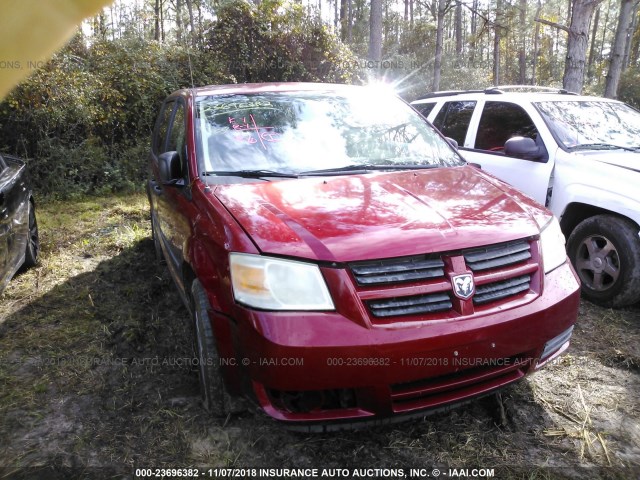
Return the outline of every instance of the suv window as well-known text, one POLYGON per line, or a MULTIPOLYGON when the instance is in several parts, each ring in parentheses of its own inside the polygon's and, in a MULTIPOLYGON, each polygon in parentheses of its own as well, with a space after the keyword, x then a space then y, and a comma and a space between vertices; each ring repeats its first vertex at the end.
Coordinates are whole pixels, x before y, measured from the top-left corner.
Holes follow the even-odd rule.
POLYGON ((519 136, 528 137, 535 140, 538 134, 537 130, 531 119, 524 109, 518 105, 510 103, 490 101, 485 104, 480 120, 476 137, 475 146, 476 149, 493 151, 501 151, 504 147, 506 141, 515 136, 519 136))
POLYGON ((425 104, 420 104, 414 105, 414 106, 418 112, 422 114, 425 118, 429 115, 435 106, 437 104, 433 103, 423 103, 425 104))
POLYGON ((153 147, 154 153, 160 154, 165 152, 166 141, 166 137, 169 129, 169 125, 175 102, 171 101, 165 104, 161 113, 159 117, 159 121, 157 129, 157 133, 153 147))
POLYGON ((433 125, 440 130, 442 134, 457 141, 459 145, 463 145, 466 135, 471 117, 477 101, 454 101, 445 103, 440 111, 434 120, 433 125))

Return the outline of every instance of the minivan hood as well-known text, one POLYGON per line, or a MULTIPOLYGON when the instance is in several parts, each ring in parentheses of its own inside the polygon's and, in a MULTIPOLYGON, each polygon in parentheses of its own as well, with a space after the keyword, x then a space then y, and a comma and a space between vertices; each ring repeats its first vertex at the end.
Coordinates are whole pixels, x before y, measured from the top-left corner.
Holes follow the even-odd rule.
POLYGON ((339 262, 402 256, 460 249, 503 242, 538 234, 541 227, 552 215, 533 201, 492 177, 467 167, 311 178, 218 186, 214 193, 240 224, 262 253, 332 262, 339 262))

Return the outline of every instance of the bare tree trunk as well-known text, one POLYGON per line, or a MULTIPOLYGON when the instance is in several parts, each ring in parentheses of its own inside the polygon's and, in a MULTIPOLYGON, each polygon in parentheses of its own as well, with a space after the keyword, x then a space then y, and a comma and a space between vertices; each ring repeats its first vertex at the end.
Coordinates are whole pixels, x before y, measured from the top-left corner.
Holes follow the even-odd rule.
POLYGON ((186 1, 187 9, 188 9, 190 29, 191 39, 192 46, 195 47, 196 45, 196 34, 194 18, 193 9, 193 3, 192 5, 193 0, 184 0, 186 1))
POLYGON ((636 11, 634 15, 633 37, 629 56, 629 65, 637 65, 640 53, 640 34, 639 23, 638 12, 636 11))
POLYGON ((606 38, 606 34, 609 29, 609 15, 611 11, 611 0, 608 0, 607 6, 605 10, 605 17, 604 24, 602 30, 602 35, 600 44, 599 55, 600 60, 603 56, 603 51, 605 43, 606 38))
POLYGON ((414 0, 409 0, 410 10, 410 28, 413 28, 414 24, 414 0))
POLYGON ((164 21, 164 17, 163 0, 160 0, 160 26, 161 38, 162 42, 164 42, 166 37, 165 36, 164 21))
POLYGON ((432 87, 432 91, 438 91, 440 87, 442 60, 443 43, 444 23, 444 19, 446 11, 446 0, 438 0, 437 4, 436 19, 437 26, 436 29, 436 40, 435 49, 434 66, 432 87))
POLYGON ((524 27, 526 23, 527 4, 526 0, 520 0, 519 3, 520 38, 520 45, 518 57, 519 65, 519 83, 523 85, 527 83, 526 78, 526 30, 524 27))
POLYGON ((592 30, 591 39, 591 43, 587 65, 587 79, 590 81, 593 77, 593 64, 595 56, 595 49, 597 42, 597 33, 599 24, 600 14, 600 8, 598 8, 595 13, 594 21, 592 30))
POLYGON ((586 58, 590 20, 596 7, 603 1, 601 0, 574 0, 570 27, 538 18, 537 21, 554 27, 560 30, 564 30, 568 33, 567 54, 563 79, 563 86, 566 90, 577 93, 581 93, 584 81, 586 58))
POLYGON ((347 0, 341 0, 340 7, 340 37, 343 42, 347 39, 347 24, 349 20, 348 17, 348 9, 347 0))
POLYGON ((204 33, 202 18, 202 2, 198 0, 197 4, 198 20, 198 37, 202 45, 203 39, 203 31, 204 33))
POLYGON ((463 43, 462 12, 462 4, 458 2, 455 8, 455 31, 456 53, 456 64, 460 65, 462 57, 463 51, 463 43))
POLYGON ((613 47, 610 58, 609 70, 606 78, 606 82, 604 96, 610 98, 616 98, 618 86, 624 61, 624 53, 630 26, 634 0, 622 0, 621 3, 617 28, 613 47))
POLYGON ((496 86, 500 84, 500 50, 501 30, 501 26, 499 26, 502 16, 502 0, 496 0, 496 15, 494 29, 493 63, 493 84, 496 86))
POLYGON ((374 61, 381 61, 382 55, 382 0, 371 0, 370 21, 370 33, 368 59, 374 61))
POLYGON ((581 93, 583 87, 586 55, 590 21, 596 7, 600 4, 602 0, 575 0, 571 18, 571 24, 568 30, 569 36, 567 47, 567 55, 563 80, 563 85, 566 90, 578 93, 581 93))
MULTIPOLYGON (((534 55, 532 67, 532 83, 533 85, 537 84, 536 74, 540 45, 540 23, 536 22, 534 38, 534 55)), ((540 18, 539 17, 542 7, 541 0, 538 0, 536 12, 536 18, 540 18)))
POLYGON ((623 72, 627 69, 630 64, 631 47, 633 42, 634 36, 634 32, 636 31, 638 22, 638 9, 640 5, 640 2, 635 1, 632 9, 630 26, 629 26, 627 39, 625 47, 624 57, 622 70, 623 72))
POLYGON ((182 39, 182 4, 182 0, 176 0, 176 38, 178 43, 181 43, 182 39))
POLYGON ((475 60, 477 45, 477 36, 478 8, 478 0, 473 0, 472 6, 471 17, 471 24, 470 28, 471 34, 471 38, 469 48, 469 58, 470 66, 475 66, 475 60))
POLYGON ((409 18, 409 0, 404 0, 404 21, 407 22, 408 22, 409 18))
POLYGON ((354 19, 353 6, 353 0, 348 0, 348 14, 347 35, 347 42, 350 43, 352 42, 353 32, 353 23, 354 19))
POLYGON ((157 41, 161 40, 160 39, 160 11, 159 13, 160 7, 160 0, 155 0, 154 7, 154 39, 157 41))

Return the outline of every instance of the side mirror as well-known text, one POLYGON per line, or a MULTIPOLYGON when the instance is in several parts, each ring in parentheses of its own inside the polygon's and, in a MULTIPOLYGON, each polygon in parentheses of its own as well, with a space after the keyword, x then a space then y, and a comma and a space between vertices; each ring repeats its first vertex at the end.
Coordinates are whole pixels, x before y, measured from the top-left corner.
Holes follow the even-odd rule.
POLYGON ((178 152, 174 151, 170 151, 162 154, 158 157, 159 162, 159 177, 162 184, 167 185, 176 185, 182 178, 181 164, 178 152))
POLYGON ((538 160, 542 158, 543 154, 542 149, 537 145, 533 139, 526 137, 520 137, 518 136, 510 138, 505 144, 504 149, 504 155, 529 160, 538 160))
POLYGON ((457 150, 459 147, 459 146, 458 142, 454 139, 450 137, 445 137, 448 142, 453 148, 457 150))

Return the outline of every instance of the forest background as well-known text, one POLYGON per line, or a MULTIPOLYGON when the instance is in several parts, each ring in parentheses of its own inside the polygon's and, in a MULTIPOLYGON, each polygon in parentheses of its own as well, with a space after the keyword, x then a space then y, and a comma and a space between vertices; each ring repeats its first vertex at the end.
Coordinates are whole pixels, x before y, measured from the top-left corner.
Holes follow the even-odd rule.
POLYGON ((277 81, 310 81, 365 84, 382 81, 393 85, 399 95, 409 101, 436 90, 471 89, 510 84, 549 86, 587 94, 616 98, 640 107, 640 13, 638 0, 468 0, 255 0, 118 0, 79 26, 74 38, 48 62, 30 62, 26 65, 0 58, 0 68, 31 69, 31 74, 0 103, 0 151, 26 158, 37 195, 63 198, 141 189, 146 175, 146 157, 158 107, 168 93, 182 87, 212 84, 277 81))

